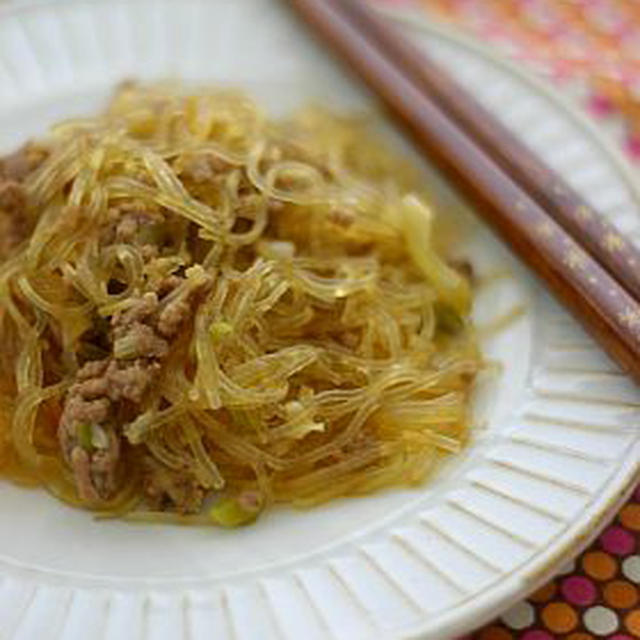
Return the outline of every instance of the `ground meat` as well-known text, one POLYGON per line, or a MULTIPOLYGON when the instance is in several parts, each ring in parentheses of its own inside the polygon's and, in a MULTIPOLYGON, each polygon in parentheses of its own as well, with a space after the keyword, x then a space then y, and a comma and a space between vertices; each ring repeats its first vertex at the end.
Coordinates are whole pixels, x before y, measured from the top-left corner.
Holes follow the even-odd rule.
POLYGON ((110 403, 108 399, 104 398, 93 400, 86 400, 77 392, 70 391, 67 396, 58 427, 58 437, 64 459, 73 466, 73 451, 79 447, 79 430, 82 425, 89 425, 102 423, 108 418, 110 411, 110 403))
POLYGON ((68 398, 65 404, 61 420, 69 424, 85 424, 102 423, 108 418, 110 409, 110 401, 106 398, 88 399, 81 395, 81 391, 77 390, 69 393, 68 398))
POLYGON ((124 216, 118 223, 116 229, 116 240, 123 243, 130 243, 134 239, 139 227, 139 221, 137 216, 129 214, 124 216))
POLYGON ((191 156, 184 159, 182 173, 185 177, 197 183, 211 182, 214 177, 214 172, 208 160, 208 156, 197 155, 199 156, 191 156))
POLYGON ((124 366, 116 361, 111 362, 106 373, 106 378, 108 389, 108 394, 111 400, 116 401, 123 399, 129 400, 134 403, 140 403, 145 393, 148 389, 161 366, 157 362, 147 363, 140 360, 124 366))
MULTIPOLYGON (((93 399, 83 396, 89 384, 100 380, 96 378, 79 382, 71 388, 67 396, 58 429, 58 436, 63 456, 73 470, 79 496, 83 499, 92 501, 108 496, 115 486, 115 471, 117 464, 117 453, 109 465, 94 470, 94 455, 98 453, 90 450, 90 443, 82 442, 80 435, 82 429, 92 430, 94 425, 101 425, 109 418, 111 411, 111 404, 108 398, 104 397, 93 399), (106 476, 105 467, 110 475, 106 476)), ((111 434, 110 443, 118 440, 115 434, 111 434)), ((118 444, 110 444, 109 449, 113 449, 118 444)))
MULTIPOLYGON (((58 428, 58 437, 64 458, 72 467, 79 496, 84 499, 93 501, 110 497, 117 487, 116 477, 119 465, 120 449, 120 436, 110 423, 115 407, 115 403, 124 398, 139 402, 150 381, 146 379, 143 383, 127 383, 121 379, 123 374, 115 361, 102 360, 88 363, 78 372, 76 383, 71 386, 67 395, 58 428), (94 438, 98 434, 103 438, 94 438)), ((135 368, 134 364, 127 369, 135 368)))
POLYGON ((27 200, 25 191, 21 184, 16 181, 8 179, 0 180, 0 209, 9 214, 15 214, 19 213, 25 209, 27 204, 27 200))
MULTIPOLYGON (((73 469, 79 496, 91 500, 108 498, 116 489, 121 449, 121 429, 113 423, 114 417, 120 414, 121 403, 126 402, 126 412, 135 415, 140 404, 156 378, 169 351, 170 341, 177 333, 180 327, 192 316, 198 292, 201 288, 195 287, 162 305, 157 292, 148 292, 133 300, 128 308, 113 315, 109 324, 109 339, 110 357, 86 363, 77 373, 76 380, 68 391, 58 430, 58 436, 64 457, 73 469)), ((188 480, 175 483, 166 479, 162 489, 157 488, 159 479, 149 481, 163 498, 188 511, 202 500, 202 490, 188 480)), ((185 279, 177 276, 171 276, 163 282, 162 293, 176 289, 185 279)))
POLYGON ((178 299, 169 303, 161 312, 158 321, 158 330, 161 335, 169 337, 175 335, 182 324, 192 313, 191 307, 187 300, 178 299))
MULTIPOLYGON (((160 312, 158 319, 157 326, 158 332, 164 337, 169 338, 173 337, 184 323, 193 316, 194 310, 203 291, 209 286, 211 281, 208 277, 198 287, 192 288, 185 295, 180 295, 169 302, 166 305, 160 312)), ((161 282, 161 286, 170 286, 175 289, 181 280, 171 280, 176 276, 171 276, 161 282)))
POLYGON ((108 358, 103 360, 97 360, 88 362, 77 372, 76 377, 77 380, 86 380, 100 376, 105 372, 109 364, 108 358))
POLYGON ((87 400, 100 398, 100 397, 108 394, 108 384, 106 378, 99 378, 88 379, 78 382, 72 387, 71 392, 87 400))
POLYGON ((0 178, 21 182, 33 171, 38 168, 47 157, 49 153, 45 148, 29 143, 17 151, 4 157, 0 158, 0 178))
POLYGON ((136 358, 164 358, 168 354, 169 346, 168 342, 163 338, 159 336, 151 326, 140 322, 136 322, 126 327, 116 327, 115 331, 114 354, 116 358, 128 360, 136 358))
POLYGON ((107 439, 106 448, 93 448, 89 450, 76 443, 71 450, 68 461, 73 470, 79 496, 84 500, 97 501, 113 494, 117 487, 116 478, 120 444, 117 435, 112 431, 103 431, 107 439))
POLYGON ((58 430, 58 436, 64 457, 73 469, 79 495, 84 499, 92 500, 108 498, 115 491, 121 446, 120 436, 109 422, 116 413, 118 403, 125 401, 138 405, 143 399, 161 367, 160 363, 167 355, 169 348, 167 340, 158 333, 155 324, 159 305, 157 293, 149 292, 139 297, 128 309, 113 316, 110 325, 110 341, 112 345, 112 357, 105 359, 88 362, 78 371, 75 382, 68 391, 58 430), (97 429, 107 434, 108 446, 96 447, 92 443, 82 442, 81 431, 97 429), (124 346, 127 358, 119 358, 119 350, 124 346))
POLYGON ((32 145, 28 145, 18 151, 0 159, 0 261, 5 260, 21 242, 29 236, 30 226, 27 214, 27 198, 26 193, 21 183, 28 174, 39 166, 44 160, 47 154, 45 150, 32 145))
POLYGON ((16 224, 17 220, 0 210, 0 263, 9 257, 17 246, 24 240, 27 234, 21 230, 21 224, 16 224))
POLYGON ((350 227, 355 221, 355 215, 350 211, 342 209, 332 209, 329 213, 327 217, 330 222, 341 228, 345 229, 350 227))
POLYGON ((116 332, 120 327, 126 327, 131 324, 149 319, 158 309, 158 295, 154 292, 148 292, 143 295, 132 302, 131 306, 124 311, 113 315, 111 324, 116 332))
POLYGON ((207 155, 190 155, 182 157, 182 165, 180 174, 196 183, 209 183, 213 181, 216 174, 222 173, 228 171, 232 166, 221 158, 209 154, 207 155))
POLYGON ((86 363, 78 373, 76 383, 69 388, 58 429, 58 436, 64 457, 73 469, 79 496, 84 499, 93 500, 110 497, 115 490, 120 454, 120 435, 110 421, 116 412, 117 404, 125 400, 139 405, 160 367, 159 363, 152 361, 117 362, 114 358, 86 363), (89 430, 90 443, 82 438, 82 430, 89 430), (96 444, 92 435, 97 431, 103 441, 96 444))
POLYGON ((6 259, 14 249, 18 245, 28 236, 29 230, 27 215, 27 207, 26 194, 22 186, 17 181, 0 178, 0 260, 6 259))
POLYGON ((171 470, 154 459, 148 458, 145 462, 146 472, 144 478, 144 490, 151 507, 160 510, 173 510, 184 514, 200 512, 206 491, 199 483, 197 479, 186 470, 171 470))
POLYGON ((139 248, 139 250, 143 260, 146 262, 148 262, 158 257, 159 255, 159 249, 156 245, 150 244, 145 244, 139 248))
POLYGON ((93 484, 98 490, 99 495, 104 496, 110 496, 116 491, 117 487, 116 479, 120 454, 120 440, 117 434, 112 430, 108 430, 106 433, 108 440, 108 445, 104 448, 97 448, 92 452, 91 459, 91 476, 93 484))
POLYGON ((159 297, 164 297, 182 283, 183 279, 178 276, 172 274, 164 278, 158 283, 157 288, 157 293, 159 297))
POLYGON ((96 489, 93 484, 91 473, 91 463, 89 453, 80 447, 75 447, 71 453, 70 459, 70 463, 74 471, 74 475, 76 483, 76 487, 79 495, 82 499, 92 501, 97 501, 100 497, 96 489))
POLYGON ((157 209, 144 202, 132 201, 123 203, 109 209, 107 223, 101 235, 105 245, 116 243, 123 244, 131 244, 140 247, 144 246, 146 253, 157 254, 158 248, 148 242, 148 233, 145 240, 141 235, 145 229, 157 224, 162 223, 165 219, 164 215, 157 209))

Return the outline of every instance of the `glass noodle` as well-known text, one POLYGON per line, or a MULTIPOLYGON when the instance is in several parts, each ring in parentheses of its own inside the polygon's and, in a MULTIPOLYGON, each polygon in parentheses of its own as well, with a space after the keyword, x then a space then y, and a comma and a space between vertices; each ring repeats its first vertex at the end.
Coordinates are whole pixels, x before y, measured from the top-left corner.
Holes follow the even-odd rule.
POLYGON ((247 96, 227 90, 129 85, 122 86, 103 115, 59 124, 41 144, 47 157, 24 178, 30 232, 0 266, 0 330, 5 351, 0 360, 0 474, 18 483, 43 486, 65 501, 110 515, 157 521, 234 526, 250 522, 270 503, 285 502, 305 507, 336 498, 423 482, 441 458, 461 450, 469 435, 471 391, 482 361, 470 319, 471 289, 468 271, 448 259, 439 239, 436 215, 415 171, 374 137, 366 120, 310 106, 283 120, 269 120, 247 96), (95 419, 73 417, 76 399, 95 409, 95 419), (126 373, 138 387, 116 387, 117 375, 126 373))

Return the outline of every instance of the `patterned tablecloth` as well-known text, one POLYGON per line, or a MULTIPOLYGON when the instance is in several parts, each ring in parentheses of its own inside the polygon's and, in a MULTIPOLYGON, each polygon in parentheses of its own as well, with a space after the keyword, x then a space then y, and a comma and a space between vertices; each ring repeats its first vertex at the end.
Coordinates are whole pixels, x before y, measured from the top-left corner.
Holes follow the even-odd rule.
MULTIPOLYGON (((376 0, 392 4, 418 4, 435 18, 491 43, 505 55, 516 60, 582 98, 585 106, 605 129, 614 130, 632 162, 640 162, 640 0, 376 0)), ((463 640, 591 640, 597 638, 628 640, 640 637, 640 490, 639 486, 630 500, 592 546, 549 583, 500 616, 491 624, 473 633, 463 640)))

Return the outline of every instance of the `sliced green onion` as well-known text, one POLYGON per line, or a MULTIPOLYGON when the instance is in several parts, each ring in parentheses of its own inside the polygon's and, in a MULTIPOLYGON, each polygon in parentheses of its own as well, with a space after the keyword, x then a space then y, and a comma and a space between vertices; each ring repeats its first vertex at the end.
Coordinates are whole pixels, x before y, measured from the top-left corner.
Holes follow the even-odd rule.
POLYGON ((229 323, 224 321, 213 322, 209 329, 211 337, 215 342, 219 342, 228 336, 232 334, 234 330, 233 326, 229 323))
POLYGON ((219 499, 209 511, 209 517, 217 525, 228 528, 232 528, 249 524, 256 520, 263 506, 263 502, 260 495, 254 491, 246 491, 235 497, 224 497, 219 499))
POLYGON ((79 443, 82 448, 88 451, 92 449, 93 445, 92 442, 92 438, 93 432, 92 425, 88 423, 79 423, 76 427, 76 434, 79 443))

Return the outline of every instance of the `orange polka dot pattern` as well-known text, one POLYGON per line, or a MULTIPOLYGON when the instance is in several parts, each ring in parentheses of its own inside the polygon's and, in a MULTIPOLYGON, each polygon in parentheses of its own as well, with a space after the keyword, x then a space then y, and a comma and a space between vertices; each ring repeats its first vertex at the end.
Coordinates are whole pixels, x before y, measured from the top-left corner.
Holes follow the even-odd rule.
POLYGON ((632 640, 640 638, 640 486, 631 499, 619 513, 615 520, 604 530, 595 543, 557 577, 534 592, 527 599, 506 612, 496 621, 461 640, 632 640))

